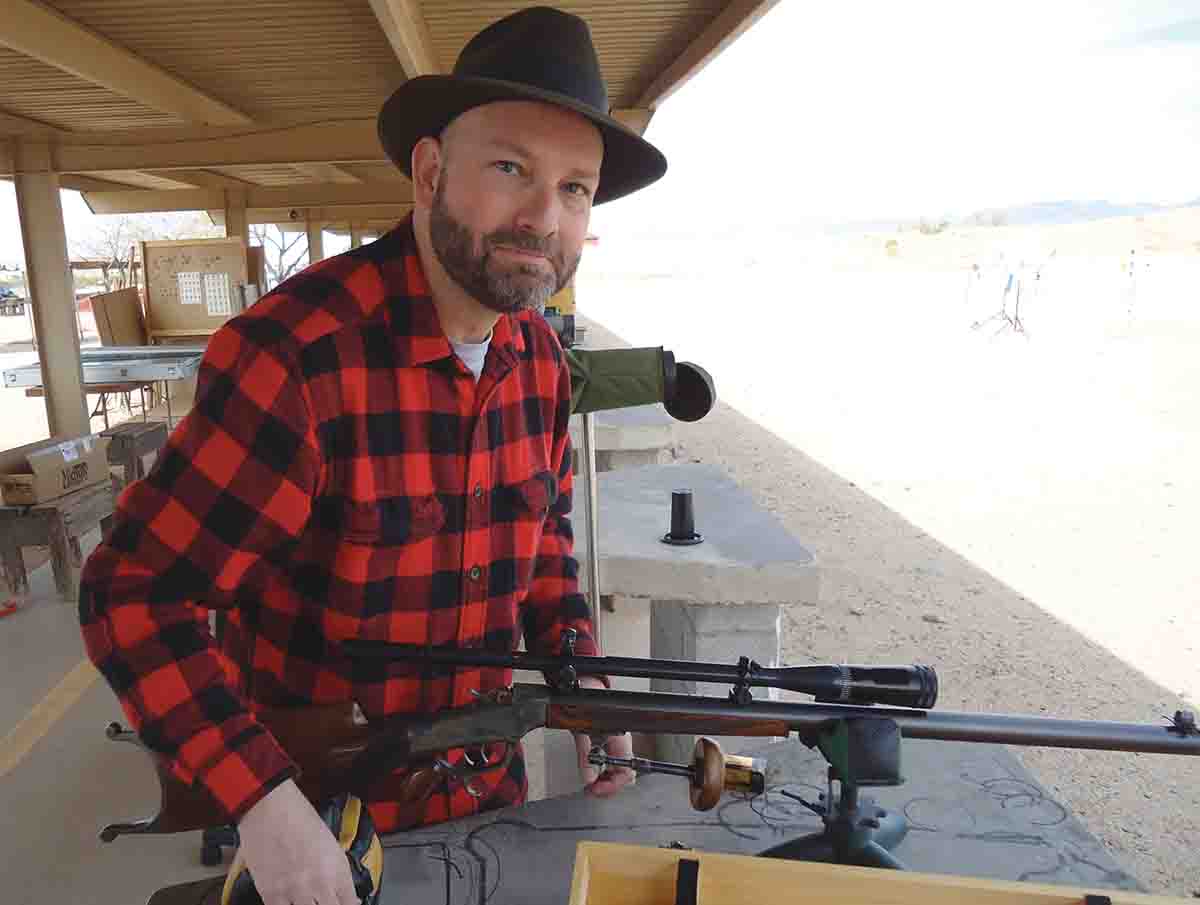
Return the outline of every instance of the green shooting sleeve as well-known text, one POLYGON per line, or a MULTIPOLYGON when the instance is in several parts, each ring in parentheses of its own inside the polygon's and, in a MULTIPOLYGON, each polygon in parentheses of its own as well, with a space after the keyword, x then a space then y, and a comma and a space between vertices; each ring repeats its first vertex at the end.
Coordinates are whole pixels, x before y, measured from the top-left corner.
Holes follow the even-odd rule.
POLYGON ((665 402, 666 370, 663 347, 590 350, 574 348, 565 350, 570 370, 572 393, 572 413, 582 413, 665 402))

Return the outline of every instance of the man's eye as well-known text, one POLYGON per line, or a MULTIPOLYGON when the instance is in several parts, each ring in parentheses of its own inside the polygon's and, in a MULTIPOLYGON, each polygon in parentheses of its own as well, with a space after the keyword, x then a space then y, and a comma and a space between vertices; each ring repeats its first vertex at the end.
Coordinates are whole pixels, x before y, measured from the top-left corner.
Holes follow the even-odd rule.
POLYGON ((493 165, 502 172, 510 174, 515 174, 519 173, 520 169, 519 165, 512 161, 498 161, 493 165))
POLYGON ((580 197, 588 197, 592 194, 590 190, 586 185, 579 183, 573 182, 567 184, 565 187, 569 193, 580 197))

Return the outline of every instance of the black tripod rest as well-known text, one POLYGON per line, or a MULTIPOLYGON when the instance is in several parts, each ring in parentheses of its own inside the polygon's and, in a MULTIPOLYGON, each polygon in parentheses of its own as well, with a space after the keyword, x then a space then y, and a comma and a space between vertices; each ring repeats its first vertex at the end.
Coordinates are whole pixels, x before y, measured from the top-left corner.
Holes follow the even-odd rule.
POLYGON ((827 778, 828 789, 815 804, 785 790, 782 794, 801 803, 823 819, 823 830, 778 844, 759 853, 763 857, 876 867, 902 870, 907 868, 890 852, 907 836, 908 822, 902 814, 885 810, 869 797, 859 797, 861 786, 897 786, 904 782, 900 772, 901 736, 899 727, 893 720, 855 718, 838 721, 818 736, 816 745, 829 763, 827 778), (834 780, 840 783, 840 795, 833 795, 834 780))

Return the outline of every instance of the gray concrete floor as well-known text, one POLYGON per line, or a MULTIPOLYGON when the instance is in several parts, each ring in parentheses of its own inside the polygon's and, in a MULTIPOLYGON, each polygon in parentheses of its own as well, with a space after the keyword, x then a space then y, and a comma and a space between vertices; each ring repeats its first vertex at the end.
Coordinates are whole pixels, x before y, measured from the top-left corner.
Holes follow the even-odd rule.
MULTIPOLYGON (((103 824, 149 817, 158 807, 158 784, 149 756, 132 746, 107 740, 103 730, 113 720, 128 724, 110 687, 99 675, 0 780, 0 874, 7 882, 0 900, 5 905, 43 905, 47 902, 95 905, 142 905, 161 887, 221 874, 225 867, 205 868, 200 862, 200 833, 194 832, 165 836, 125 836, 104 844, 97 836, 103 824)), ((79 629, 77 603, 58 599, 49 562, 30 569, 30 592, 15 613, 0 621, 0 664, 4 692, 0 698, 0 770, 18 733, 24 738, 31 724, 55 697, 56 688, 86 658, 79 629)), ((541 766, 541 737, 527 739, 527 758, 541 766)), ((81 549, 86 557, 99 541, 98 529, 85 536, 81 549)), ((543 781, 539 771, 531 780, 531 800, 542 798, 543 781)), ((10 597, 0 580, 0 604, 10 597)), ((226 849, 224 865, 228 865, 232 853, 226 849)))
MULTIPOLYGON (((199 857, 199 833, 144 837, 126 836, 107 844, 99 841, 98 831, 105 823, 149 816, 158 807, 158 785, 149 757, 132 746, 108 741, 103 731, 111 720, 125 721, 114 694, 99 676, 0 780, 0 874, 6 881, 1 900, 8 905, 54 902, 105 905, 141 905, 161 886, 218 874, 222 869, 202 867, 199 857)), ((14 738, 13 731, 85 657, 75 602, 58 600, 48 563, 30 572, 31 592, 17 612, 0 621, 0 657, 4 692, 0 697, 0 763, 14 738)), ((85 538, 85 555, 98 543, 98 530, 85 538)), ((9 598, 6 589, 1 589, 0 602, 9 598)))

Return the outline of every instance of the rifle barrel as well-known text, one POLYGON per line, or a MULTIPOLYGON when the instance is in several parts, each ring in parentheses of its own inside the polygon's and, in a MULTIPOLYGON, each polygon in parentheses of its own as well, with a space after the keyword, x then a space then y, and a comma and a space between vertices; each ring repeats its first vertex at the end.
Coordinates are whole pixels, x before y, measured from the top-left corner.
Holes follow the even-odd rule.
POLYGON ((1200 755, 1200 734, 1180 732, 1175 726, 978 713, 816 703, 756 701, 740 706, 719 698, 659 693, 585 690, 550 697, 551 710, 573 717, 586 713, 586 720, 612 723, 597 726, 598 730, 664 731, 662 726, 673 717, 691 721, 694 726, 709 725, 711 734, 738 735, 737 721, 785 725, 802 735, 844 718, 894 719, 905 737, 971 742, 1151 753, 1200 755), (714 728, 728 719, 729 731, 714 728))
POLYGON ((934 668, 920 665, 812 665, 768 668, 753 663, 745 673, 739 665, 622 657, 544 656, 521 652, 499 652, 480 649, 436 648, 357 639, 343 642, 343 649, 353 659, 369 661, 427 663, 459 667, 491 667, 555 673, 569 666, 579 675, 602 675, 735 685, 739 680, 752 687, 772 687, 814 696, 821 701, 849 704, 878 704, 929 709, 936 703, 938 684, 934 668))

